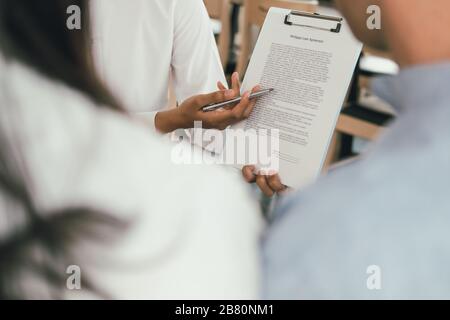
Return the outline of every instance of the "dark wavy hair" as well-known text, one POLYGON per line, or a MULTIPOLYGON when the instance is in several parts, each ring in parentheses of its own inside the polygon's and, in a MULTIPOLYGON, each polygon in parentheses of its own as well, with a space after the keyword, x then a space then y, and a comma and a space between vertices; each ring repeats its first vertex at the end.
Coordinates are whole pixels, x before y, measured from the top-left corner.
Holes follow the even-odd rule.
MULTIPOLYGON (((124 223, 108 215, 89 208, 68 208, 53 212, 41 212, 35 205, 30 187, 26 182, 27 174, 22 164, 24 159, 11 152, 12 142, 0 128, 0 191, 3 198, 12 200, 14 206, 0 213, 13 221, 15 217, 20 216, 25 218, 23 226, 4 236, 0 234, 0 299, 21 299, 30 297, 23 279, 29 276, 46 286, 45 295, 30 298, 63 298, 66 285, 66 276, 65 269, 72 259, 71 252, 76 242, 87 237, 97 240, 106 240, 105 234, 116 235, 125 227, 124 223)), ((47 77, 61 82, 70 87, 83 93, 99 106, 120 112, 122 108, 102 84, 95 72, 90 47, 89 0, 0 0, 0 51, 7 60, 15 60, 27 65, 47 77), (68 18, 67 8, 72 5, 77 5, 82 11, 82 30, 70 30, 65 26, 68 18)), ((83 275, 83 289, 101 292, 83 275)))

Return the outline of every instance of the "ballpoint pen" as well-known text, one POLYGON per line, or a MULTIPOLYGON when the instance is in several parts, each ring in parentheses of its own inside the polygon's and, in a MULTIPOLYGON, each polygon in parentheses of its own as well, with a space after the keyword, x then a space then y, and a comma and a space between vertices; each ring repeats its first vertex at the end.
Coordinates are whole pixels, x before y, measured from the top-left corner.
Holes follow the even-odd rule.
MULTIPOLYGON (((238 97, 233 99, 219 103, 211 104, 206 106, 202 108, 202 111, 207 112, 214 111, 223 107, 235 104, 237 104, 242 101, 242 97, 238 97)), ((271 87, 270 89, 266 89, 250 94, 249 99, 253 99, 258 98, 267 94, 275 90, 271 87)))

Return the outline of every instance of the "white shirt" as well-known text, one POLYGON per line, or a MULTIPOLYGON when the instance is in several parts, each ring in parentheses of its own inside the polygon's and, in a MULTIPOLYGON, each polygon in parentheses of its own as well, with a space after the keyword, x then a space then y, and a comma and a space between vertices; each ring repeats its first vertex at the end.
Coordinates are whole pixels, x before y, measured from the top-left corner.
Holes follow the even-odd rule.
POLYGON ((207 11, 202 0, 93 0, 91 4, 93 27, 93 49, 97 67, 100 74, 112 91, 125 106, 130 111, 143 117, 150 125, 154 126, 154 117, 158 111, 168 106, 168 93, 171 76, 177 101, 181 102, 194 95, 217 91, 217 81, 226 82, 207 11))
MULTIPOLYGON (((192 299, 252 299, 257 297, 259 279, 258 256, 258 244, 261 222, 257 208, 244 184, 237 177, 216 167, 202 166, 176 166, 171 160, 171 146, 163 143, 145 128, 121 115, 96 107, 85 96, 58 83, 53 82, 18 64, 0 66, 0 128, 7 130, 10 139, 15 142, 15 151, 23 156, 35 202, 40 211, 46 212, 71 206, 94 208, 132 223, 131 228, 116 242, 103 246, 87 240, 81 247, 73 248, 78 258, 67 263, 81 266, 82 276, 88 276, 96 285, 113 298, 122 299, 192 299)), ((20 213, 11 211, 6 198, 0 194, 0 240, 11 234, 17 227, 14 217, 20 213)), ((46 298, 44 287, 28 279, 24 284, 27 298, 46 298)), ((87 291, 67 291, 67 298, 90 298, 87 291)))

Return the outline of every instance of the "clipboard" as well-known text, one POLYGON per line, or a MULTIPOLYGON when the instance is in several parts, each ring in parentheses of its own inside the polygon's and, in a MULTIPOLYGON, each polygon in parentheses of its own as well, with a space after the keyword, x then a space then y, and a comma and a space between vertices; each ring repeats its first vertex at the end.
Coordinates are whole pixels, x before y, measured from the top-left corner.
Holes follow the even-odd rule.
POLYGON ((292 11, 285 16, 284 23, 287 25, 301 27, 311 28, 320 30, 327 31, 334 33, 340 33, 342 26, 343 18, 334 16, 324 15, 318 13, 314 13, 298 11, 292 11), (295 17, 303 17, 313 19, 324 20, 329 21, 336 22, 336 26, 333 28, 324 28, 312 25, 296 23, 291 20, 295 17))
MULTIPOLYGON (((278 150, 268 150, 274 158, 273 164, 279 164, 279 173, 283 184, 296 189, 301 189, 313 182, 320 176, 339 114, 343 105, 362 47, 362 45, 354 36, 342 17, 272 7, 269 11, 259 36, 243 81, 242 90, 249 90, 258 84, 263 88, 274 88, 273 92, 257 101, 254 110, 248 119, 232 127, 250 132, 260 129, 279 129, 279 141, 278 150)), ((270 171, 274 167, 262 163, 245 163, 264 171, 270 171)), ((234 167, 243 168, 240 162, 234 167)))

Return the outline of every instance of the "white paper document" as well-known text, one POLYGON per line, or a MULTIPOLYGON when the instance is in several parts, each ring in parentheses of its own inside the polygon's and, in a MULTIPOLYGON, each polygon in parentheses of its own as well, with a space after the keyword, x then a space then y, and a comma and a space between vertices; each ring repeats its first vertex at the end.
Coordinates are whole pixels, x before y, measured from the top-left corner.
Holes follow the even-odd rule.
POLYGON ((291 10, 272 8, 269 12, 259 37, 243 83, 243 91, 248 90, 259 83, 263 89, 274 88, 272 93, 259 99, 251 116, 245 121, 233 127, 235 129, 279 129, 279 149, 277 153, 279 161, 279 172, 283 183, 294 188, 301 188, 315 180, 321 171, 335 127, 337 119, 344 101, 362 46, 354 37, 344 20, 340 32, 327 31, 334 22, 315 18, 294 16, 295 25, 285 24, 285 18, 291 10))

